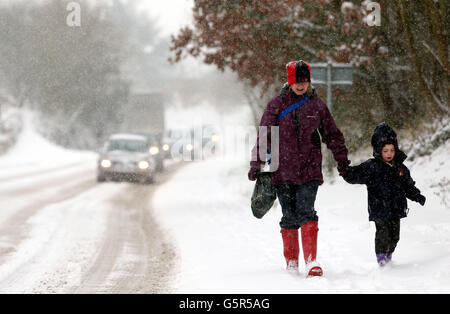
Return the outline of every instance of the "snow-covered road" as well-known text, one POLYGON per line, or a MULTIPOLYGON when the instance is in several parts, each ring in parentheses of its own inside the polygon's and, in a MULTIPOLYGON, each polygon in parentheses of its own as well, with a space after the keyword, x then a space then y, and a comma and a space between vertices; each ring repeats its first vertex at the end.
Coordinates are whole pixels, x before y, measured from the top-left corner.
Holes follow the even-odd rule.
POLYGON ((111 183, 97 184, 96 179, 96 154, 65 151, 48 143, 30 129, 25 129, 16 146, 5 156, 0 159, 0 293, 153 293, 166 292, 172 267, 173 251, 153 219, 150 199, 159 182, 164 182, 178 166, 174 163, 164 175, 159 176, 155 185, 144 185, 125 183, 111 183))

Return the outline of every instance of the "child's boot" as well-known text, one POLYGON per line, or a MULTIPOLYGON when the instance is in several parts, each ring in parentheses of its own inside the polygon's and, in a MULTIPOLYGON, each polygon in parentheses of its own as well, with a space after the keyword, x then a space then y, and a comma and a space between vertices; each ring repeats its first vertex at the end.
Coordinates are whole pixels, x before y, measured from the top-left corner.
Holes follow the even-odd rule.
POLYGON ((388 253, 386 257, 388 263, 391 262, 392 258, 392 253, 388 253))
POLYGON ((377 261, 380 267, 384 267, 389 261, 390 260, 388 256, 388 254, 376 254, 377 260, 377 261))

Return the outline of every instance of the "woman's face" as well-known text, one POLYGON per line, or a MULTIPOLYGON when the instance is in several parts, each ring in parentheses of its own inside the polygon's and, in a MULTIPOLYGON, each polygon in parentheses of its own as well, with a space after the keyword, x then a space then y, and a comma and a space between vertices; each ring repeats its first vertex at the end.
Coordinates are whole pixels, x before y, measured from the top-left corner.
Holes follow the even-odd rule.
POLYGON ((291 85, 291 88, 294 93, 299 96, 305 94, 310 84, 310 82, 301 82, 299 83, 295 83, 291 85))

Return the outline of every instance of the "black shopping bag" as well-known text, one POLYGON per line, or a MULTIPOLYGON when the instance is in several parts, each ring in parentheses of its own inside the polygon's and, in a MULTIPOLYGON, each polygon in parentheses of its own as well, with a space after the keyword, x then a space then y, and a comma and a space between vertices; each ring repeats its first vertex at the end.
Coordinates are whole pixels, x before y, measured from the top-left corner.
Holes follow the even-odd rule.
POLYGON ((271 183, 271 175, 268 171, 267 173, 259 173, 256 182, 251 199, 251 205, 252 211, 254 216, 259 219, 263 217, 270 209, 273 205, 276 198, 276 191, 274 187, 271 183))

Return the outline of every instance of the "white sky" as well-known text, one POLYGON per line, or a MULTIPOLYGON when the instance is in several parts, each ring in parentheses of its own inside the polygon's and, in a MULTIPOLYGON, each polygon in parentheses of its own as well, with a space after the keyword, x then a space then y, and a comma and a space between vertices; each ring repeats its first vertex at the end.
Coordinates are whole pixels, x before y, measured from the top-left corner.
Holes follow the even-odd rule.
POLYGON ((139 0, 142 4, 138 7, 148 12, 149 16, 156 18, 161 31, 161 36, 167 36, 171 34, 176 35, 179 29, 187 25, 192 23, 192 14, 193 0, 139 0))
MULTIPOLYGON (((160 28, 160 36, 177 35, 180 28, 188 25, 192 25, 193 21, 192 13, 192 9, 194 5, 193 0, 127 0, 130 1, 140 1, 138 8, 147 11, 150 17, 156 18, 158 27, 160 28)), ((181 62, 177 64, 175 71, 179 71, 180 74, 187 75, 190 77, 200 77, 209 71, 216 70, 214 66, 203 64, 200 59, 196 59, 190 56, 189 56, 181 62)))
MULTIPOLYGON (((192 13, 192 9, 194 5, 193 0, 120 0, 124 2, 138 2, 138 8, 148 13, 149 16, 155 18, 160 31, 159 35, 163 37, 171 35, 177 36, 179 29, 187 25, 192 25, 193 21, 192 13)), ((215 69, 215 67, 203 64, 200 59, 195 59, 189 56, 189 57, 178 64, 177 69, 183 73, 189 73, 189 75, 194 77, 203 75, 204 73, 215 69)), ((18 0, 0 0, 0 3, 6 3, 20 0, 18 0)), ((29 1, 36 2, 45 0, 21 0, 22 1, 29 1)), ((112 0, 87 0, 90 1, 103 1, 108 2, 112 0)))
MULTIPOLYGON (((179 29, 184 26, 193 23, 192 14, 193 0, 120 0, 124 2, 131 1, 137 1, 139 4, 139 8, 147 11, 150 16, 156 18, 161 29, 161 36, 167 36, 171 34, 176 34, 179 29)), ((9 3, 16 2, 19 0, 0 0, 0 3, 9 3)), ((20 0, 23 1, 30 1, 36 3, 44 0, 20 0)), ((108 2, 109 0, 87 0, 90 1, 104 1, 108 2)))

